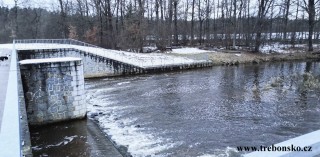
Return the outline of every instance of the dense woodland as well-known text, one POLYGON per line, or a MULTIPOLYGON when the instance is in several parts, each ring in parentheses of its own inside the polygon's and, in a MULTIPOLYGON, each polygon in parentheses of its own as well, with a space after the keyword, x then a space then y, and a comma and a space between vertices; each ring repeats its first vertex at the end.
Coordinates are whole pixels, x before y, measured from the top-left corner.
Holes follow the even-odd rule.
POLYGON ((320 2, 313 0, 55 0, 58 9, 27 7, 19 3, 20 0, 14 0, 16 6, 10 7, 4 5, 0 7, 0 43, 5 43, 12 42, 12 38, 23 39, 41 39, 72 38, 101 46, 106 48, 130 50, 132 51, 141 52, 144 46, 155 46, 160 50, 164 50, 169 47, 176 46, 192 46, 215 47, 223 47, 227 49, 247 48, 253 51, 258 52, 262 44, 277 42, 294 45, 303 43, 308 45, 309 51, 313 51, 313 44, 319 41, 320 35, 320 29, 319 25, 320 15, 320 2))

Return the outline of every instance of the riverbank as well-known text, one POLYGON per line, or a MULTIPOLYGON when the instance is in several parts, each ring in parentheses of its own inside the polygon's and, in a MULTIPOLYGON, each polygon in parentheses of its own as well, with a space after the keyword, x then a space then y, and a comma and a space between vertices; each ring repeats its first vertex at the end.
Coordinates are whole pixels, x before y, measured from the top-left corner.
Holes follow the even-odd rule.
POLYGON ((209 59, 212 61, 213 65, 235 65, 247 63, 253 63, 255 64, 265 62, 287 61, 300 60, 316 59, 320 59, 320 53, 311 53, 307 52, 303 53, 298 53, 278 54, 280 53, 274 54, 265 54, 259 53, 243 52, 239 53, 230 51, 228 52, 221 52, 213 53, 209 54, 209 59))

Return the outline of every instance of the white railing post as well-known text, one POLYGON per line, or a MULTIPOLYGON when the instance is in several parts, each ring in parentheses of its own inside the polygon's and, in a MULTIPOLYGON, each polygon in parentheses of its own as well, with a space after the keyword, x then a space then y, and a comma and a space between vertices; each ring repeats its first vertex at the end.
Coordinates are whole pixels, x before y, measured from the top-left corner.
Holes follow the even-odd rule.
POLYGON ((20 40, 15 40, 15 43, 22 43, 26 44, 37 43, 50 44, 48 43, 55 44, 62 44, 73 45, 77 45, 87 47, 101 48, 100 47, 80 41, 73 39, 22 39, 20 40))

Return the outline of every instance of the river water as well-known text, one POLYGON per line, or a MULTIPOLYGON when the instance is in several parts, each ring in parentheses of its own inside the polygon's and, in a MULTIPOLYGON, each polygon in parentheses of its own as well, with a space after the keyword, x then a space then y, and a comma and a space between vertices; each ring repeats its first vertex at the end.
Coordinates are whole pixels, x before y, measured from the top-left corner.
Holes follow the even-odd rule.
POLYGON ((122 77, 94 79, 86 80, 88 116, 98 121, 100 127, 118 145, 127 147, 129 153, 134 156, 235 156, 245 152, 235 152, 237 146, 250 146, 271 145, 307 133, 320 129, 320 62, 289 62, 287 63, 269 63, 257 65, 243 65, 230 67, 224 66, 178 72, 122 77))

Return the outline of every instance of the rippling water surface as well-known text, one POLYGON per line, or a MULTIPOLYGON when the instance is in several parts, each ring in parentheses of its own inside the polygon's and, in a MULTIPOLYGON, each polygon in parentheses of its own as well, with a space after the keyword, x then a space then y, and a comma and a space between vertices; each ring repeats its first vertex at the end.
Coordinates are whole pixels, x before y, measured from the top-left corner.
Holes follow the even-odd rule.
POLYGON ((127 146, 130 153, 134 156, 156 155, 163 156, 187 156, 226 155, 231 153, 236 146, 251 146, 270 145, 316 130, 320 129, 320 112, 319 87, 320 62, 297 62, 295 63, 271 63, 260 65, 245 65, 237 67, 215 67, 207 69, 151 75, 136 76, 132 77, 86 80, 87 100, 91 113, 101 113, 96 118, 106 133, 110 135, 117 144, 127 146))
MULTIPOLYGON (((88 116, 99 121, 100 126, 111 138, 117 145, 125 146, 133 156, 181 156, 185 157, 192 156, 236 156, 240 153, 235 152, 236 146, 252 146, 269 145, 320 129, 320 62, 295 62, 293 63, 270 63, 258 65, 242 65, 238 67, 225 67, 217 66, 212 68, 160 74, 85 80, 87 92, 86 97, 89 111, 88 116)), ((56 152, 66 148, 54 145, 58 142, 65 143, 74 150, 79 149, 83 156, 87 147, 73 141, 79 137, 86 137, 80 133, 74 132, 70 138, 68 134, 58 136, 65 137, 60 141, 49 143, 45 136, 40 135, 45 144, 33 146, 34 151, 41 147, 46 148, 52 145, 52 151, 56 152)), ((48 139, 57 139, 53 132, 47 134, 48 139)), ((86 125, 77 125, 77 130, 86 130, 86 125)), ((35 142, 40 136, 35 131, 32 135, 35 142)), ((48 154, 43 148, 42 151, 48 154)))

